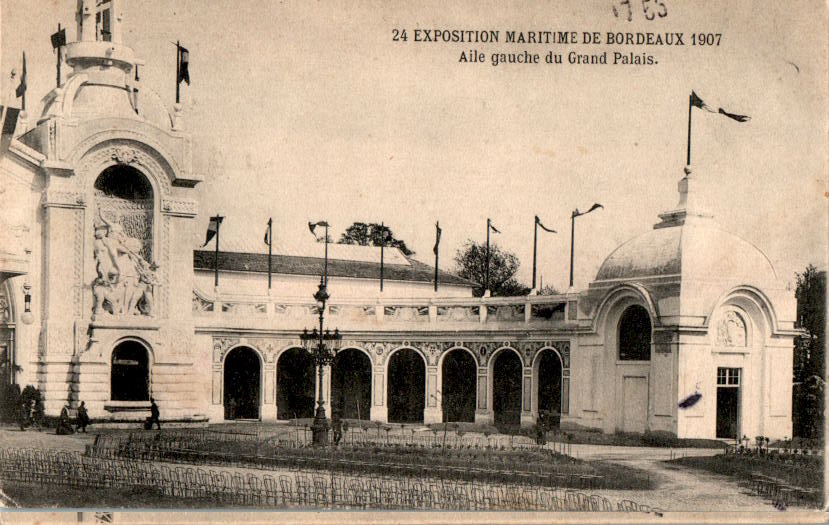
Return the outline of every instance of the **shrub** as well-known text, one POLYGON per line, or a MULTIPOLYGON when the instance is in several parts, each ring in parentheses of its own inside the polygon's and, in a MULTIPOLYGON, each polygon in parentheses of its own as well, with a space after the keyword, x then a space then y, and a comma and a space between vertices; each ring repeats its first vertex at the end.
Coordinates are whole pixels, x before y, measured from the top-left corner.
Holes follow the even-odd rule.
POLYGON ((679 440, 675 434, 667 431, 649 431, 642 435, 642 443, 647 446, 668 447, 675 447, 679 445, 679 440))

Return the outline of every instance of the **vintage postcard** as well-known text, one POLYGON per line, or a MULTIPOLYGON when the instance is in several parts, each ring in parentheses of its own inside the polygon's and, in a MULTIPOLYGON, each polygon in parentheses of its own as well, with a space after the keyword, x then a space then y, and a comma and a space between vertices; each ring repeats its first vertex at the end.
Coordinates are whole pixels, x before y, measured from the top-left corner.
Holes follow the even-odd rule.
POLYGON ((677 1, 672 0, 329 2, 200 0, 2 0, 0 24, 0 522, 441 522, 820 522, 825 520, 825 347, 827 239, 827 11, 825 3, 677 1))

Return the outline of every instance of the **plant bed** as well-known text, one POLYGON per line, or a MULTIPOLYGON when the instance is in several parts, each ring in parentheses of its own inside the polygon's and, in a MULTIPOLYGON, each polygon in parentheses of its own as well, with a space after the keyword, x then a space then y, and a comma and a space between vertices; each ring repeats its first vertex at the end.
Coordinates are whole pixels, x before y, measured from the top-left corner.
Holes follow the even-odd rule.
POLYGON ((108 457, 135 458, 179 462, 200 465, 236 465, 275 470, 282 469, 310 469, 347 473, 382 474, 409 477, 427 477, 488 483, 518 483, 575 488, 651 489, 649 475, 636 469, 598 462, 586 462, 546 449, 507 450, 389 445, 347 446, 321 448, 305 447, 281 447, 269 442, 250 440, 231 441, 206 439, 210 436, 202 434, 197 442, 188 442, 180 437, 165 438, 161 435, 134 434, 123 440, 100 440, 87 448, 87 455, 108 457))
POLYGON ((789 460, 774 454, 769 455, 749 454, 719 454, 714 456, 690 457, 685 457, 668 461, 668 463, 690 467, 728 476, 742 482, 748 482, 756 476, 760 475, 785 481, 786 485, 797 488, 805 502, 819 507, 822 503, 823 485, 822 477, 823 469, 822 458, 815 456, 802 457, 795 460, 789 460))

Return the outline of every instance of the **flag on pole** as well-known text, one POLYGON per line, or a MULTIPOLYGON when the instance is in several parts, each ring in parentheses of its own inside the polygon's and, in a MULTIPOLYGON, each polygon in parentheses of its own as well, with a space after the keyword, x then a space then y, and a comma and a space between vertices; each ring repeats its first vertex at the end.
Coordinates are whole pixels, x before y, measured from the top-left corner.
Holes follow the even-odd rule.
POLYGON ((189 68, 189 51, 182 46, 178 45, 179 53, 179 67, 178 82, 179 84, 183 81, 190 85, 189 68))
POLYGON ((24 97, 27 89, 27 76, 26 59, 25 50, 23 53, 23 59, 22 72, 19 85, 17 87, 15 93, 17 98, 24 97))
POLYGON ((493 233, 497 233, 499 234, 501 233, 495 226, 491 224, 491 222, 490 221, 489 226, 493 233))
POLYGON ((442 229, 439 227, 439 223, 440 222, 436 223, 436 240, 433 249, 434 254, 437 255, 438 253, 440 240, 441 240, 442 229))
POLYGON ((325 221, 320 221, 316 223, 312 222, 309 221, 308 225, 310 231, 315 238, 319 239, 316 233, 316 228, 319 227, 327 227, 329 226, 327 222, 325 221))
POLYGON ((536 224, 544 230, 551 233, 557 233, 555 230, 548 228, 541 223, 540 219, 536 214, 535 219, 536 224))
POLYGON ((66 45, 66 36, 65 29, 61 29, 55 33, 51 35, 51 43, 53 50, 66 45))
POLYGON ((271 241, 271 222, 269 221, 268 225, 266 228, 264 238, 264 242, 266 245, 270 245, 271 241))
POLYGON ((691 93, 691 105, 701 109, 710 113, 721 114, 738 122, 745 122, 750 120, 750 116, 731 113, 720 107, 716 110, 709 106, 693 91, 691 93))
POLYGON ((215 236, 218 230, 218 225, 220 221, 219 221, 218 217, 211 217, 206 234, 206 239, 204 244, 202 247, 206 246, 215 236))

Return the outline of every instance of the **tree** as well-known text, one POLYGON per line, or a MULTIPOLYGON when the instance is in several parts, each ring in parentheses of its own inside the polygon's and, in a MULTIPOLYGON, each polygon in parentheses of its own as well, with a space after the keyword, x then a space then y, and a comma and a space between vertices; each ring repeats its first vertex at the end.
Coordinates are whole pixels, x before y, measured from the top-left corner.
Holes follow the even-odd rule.
POLYGON ((375 223, 369 223, 355 222, 345 230, 337 244, 346 244, 368 246, 380 246, 383 242, 384 236, 386 241, 384 246, 399 248, 406 256, 410 256, 414 254, 406 245, 405 241, 395 238, 391 229, 387 226, 375 223))
POLYGON ((794 350, 794 367, 793 418, 794 434, 803 437, 822 438, 825 379, 826 272, 817 270, 813 265, 809 265, 804 272, 797 275, 797 287, 795 292, 797 300, 797 325, 807 333, 796 338, 794 350))
MULTIPOLYGON (((489 288, 492 296, 514 296, 525 295, 529 292, 529 288, 521 283, 514 277, 520 265, 518 258, 512 253, 503 250, 494 244, 490 244, 490 253, 489 288)), ((486 285, 486 245, 478 243, 470 239, 465 244, 456 254, 455 259, 458 275, 462 277, 477 283, 474 292, 476 296, 482 296, 486 285)))

